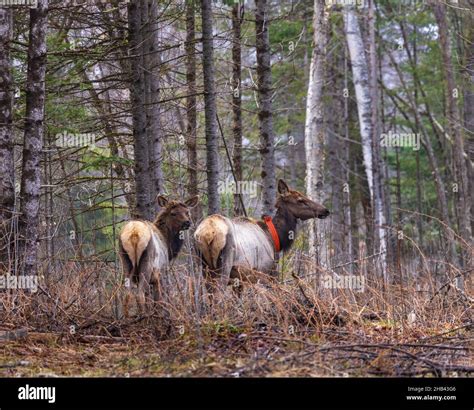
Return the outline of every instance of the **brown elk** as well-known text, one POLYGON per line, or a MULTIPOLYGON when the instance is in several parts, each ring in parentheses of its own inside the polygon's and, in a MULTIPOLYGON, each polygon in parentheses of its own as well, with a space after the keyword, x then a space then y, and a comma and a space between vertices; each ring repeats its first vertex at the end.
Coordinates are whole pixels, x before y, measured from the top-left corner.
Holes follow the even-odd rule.
POLYGON ((212 215, 203 220, 197 228, 194 236, 197 247, 200 252, 204 268, 208 290, 212 291, 216 280, 223 285, 230 285, 230 279, 236 278, 241 280, 253 282, 266 275, 275 276, 275 254, 290 248, 296 236, 297 220, 306 220, 314 218, 326 218, 330 212, 322 205, 315 202, 303 194, 295 190, 291 190, 281 178, 278 182, 278 198, 276 204, 276 213, 274 218, 266 217, 259 221, 248 218, 240 217, 230 219, 220 215, 212 215))
POLYGON ((184 237, 183 233, 191 226, 190 208, 196 206, 199 200, 197 196, 191 198, 184 202, 169 200, 161 195, 156 198, 161 208, 154 222, 142 220, 135 220, 127 222, 122 229, 119 238, 119 254, 129 290, 125 300, 125 313, 128 314, 128 306, 131 295, 130 290, 132 284, 138 284, 138 306, 142 311, 145 304, 145 295, 150 289, 150 285, 159 286, 159 280, 160 272, 167 267, 178 254, 183 244, 184 237))

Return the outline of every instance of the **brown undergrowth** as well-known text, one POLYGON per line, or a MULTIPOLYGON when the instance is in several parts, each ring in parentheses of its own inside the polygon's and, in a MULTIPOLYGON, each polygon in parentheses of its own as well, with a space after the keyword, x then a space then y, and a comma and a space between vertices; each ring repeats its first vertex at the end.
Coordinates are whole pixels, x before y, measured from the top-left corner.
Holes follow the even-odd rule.
POLYGON ((467 289, 463 291, 453 285, 455 275, 437 281, 431 276, 385 283, 369 274, 360 292, 349 289, 324 289, 321 277, 329 273, 320 268, 286 272, 278 283, 245 287, 240 299, 230 287, 217 293, 212 304, 208 301, 199 272, 188 272, 189 263, 177 264, 166 273, 162 285, 166 291, 161 301, 143 314, 133 310, 129 318, 122 317, 121 302, 123 295, 122 281, 115 267, 96 262, 89 265, 69 265, 67 271, 59 268, 41 280, 36 293, 9 290, 1 293, 0 372, 1 376, 232 376, 469 376, 474 373, 472 358, 472 300, 467 289))

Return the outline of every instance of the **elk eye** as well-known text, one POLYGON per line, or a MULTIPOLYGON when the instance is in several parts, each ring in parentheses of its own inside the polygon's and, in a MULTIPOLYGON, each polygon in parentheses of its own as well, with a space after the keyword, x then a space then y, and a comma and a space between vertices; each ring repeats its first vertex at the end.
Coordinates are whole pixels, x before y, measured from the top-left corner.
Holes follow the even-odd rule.
POLYGON ((305 202, 305 199, 303 198, 298 198, 298 200, 297 201, 301 203, 305 202))

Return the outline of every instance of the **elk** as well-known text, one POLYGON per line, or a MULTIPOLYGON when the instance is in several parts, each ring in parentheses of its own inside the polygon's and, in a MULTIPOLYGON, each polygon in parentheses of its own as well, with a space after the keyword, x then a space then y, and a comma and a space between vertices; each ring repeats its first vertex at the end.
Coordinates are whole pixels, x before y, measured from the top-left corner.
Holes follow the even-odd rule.
POLYGON ((194 238, 202 260, 208 290, 212 293, 216 282, 220 282, 223 286, 230 284, 230 279, 239 279, 238 283, 242 281, 255 282, 261 279, 276 277, 275 262, 275 255, 290 248, 296 236, 297 220, 306 220, 314 218, 326 218, 330 212, 322 205, 312 200, 298 191, 290 189, 283 179, 279 179, 278 184, 278 197, 276 203, 276 213, 274 217, 264 216, 262 221, 244 217, 239 217, 231 219, 217 214, 207 217, 200 223, 195 232, 194 238))
MULTIPOLYGON (((184 202, 169 200, 160 194, 157 198, 157 202, 161 209, 154 222, 143 220, 133 220, 126 223, 122 229, 119 238, 119 254, 125 277, 128 283, 129 291, 132 283, 137 285, 138 289, 137 301, 139 309, 143 310, 145 303, 145 294, 150 290, 150 285, 154 285, 156 290, 159 286, 159 280, 160 274, 178 254, 183 244, 185 230, 189 229, 191 224, 190 209, 198 204, 198 196, 192 197, 184 202)), ((123 308, 128 316, 128 306, 131 295, 128 291, 123 308)))

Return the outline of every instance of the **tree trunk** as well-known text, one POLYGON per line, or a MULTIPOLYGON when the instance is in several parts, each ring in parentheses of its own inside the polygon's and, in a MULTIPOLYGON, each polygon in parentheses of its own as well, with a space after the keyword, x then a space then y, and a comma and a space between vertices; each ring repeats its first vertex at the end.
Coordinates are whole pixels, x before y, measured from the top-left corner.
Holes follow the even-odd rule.
MULTIPOLYGON (((417 209, 418 214, 417 218, 418 240, 421 251, 424 249, 423 215, 421 215, 423 212, 422 194, 423 188, 423 183, 421 175, 420 153, 418 149, 416 152, 416 182, 417 209)), ((417 65, 418 57, 417 43, 418 35, 417 28, 418 27, 414 26, 413 45, 413 61, 415 66, 417 65)), ((416 107, 418 100, 418 91, 416 87, 414 87, 413 96, 413 100, 416 107)), ((400 224, 401 217, 399 214, 398 223, 400 224)))
POLYGON ((263 205, 262 210, 264 214, 273 215, 276 198, 275 156, 274 153, 274 138, 272 112, 272 86, 271 63, 271 57, 268 28, 269 23, 268 18, 268 11, 267 0, 256 0, 256 11, 255 15, 256 31, 257 76, 258 96, 259 110, 258 110, 260 141, 260 151, 262 163, 262 169, 261 173, 262 181, 262 193, 263 205))
POLYGON ((13 238, 12 228, 12 224, 15 201, 14 145, 13 144, 12 113, 13 107, 11 66, 9 46, 10 46, 12 27, 12 14, 10 9, 6 8, 0 8, 0 82, 2 86, 0 90, 0 272, 4 271, 10 271, 11 267, 7 265, 12 261, 10 252, 13 238))
POLYGON ((368 65, 365 56, 365 52, 358 20, 354 10, 350 7, 345 7, 344 16, 347 42, 352 69, 354 86, 356 95, 363 155, 365 168, 371 199, 373 201, 373 176, 372 153, 372 131, 371 115, 372 115, 370 94, 369 89, 369 74, 368 65))
POLYGON ((387 239, 385 227, 387 211, 386 210, 386 202, 384 196, 384 166, 381 153, 380 138, 380 128, 379 113, 378 109, 379 103, 377 64, 377 54, 375 34, 375 25, 376 21, 374 0, 369 0, 369 28, 370 76, 369 87, 370 87, 372 143, 373 187, 373 201, 375 217, 375 228, 378 245, 378 251, 380 254, 380 274, 387 281, 387 253, 387 239))
POLYGON ((383 226, 385 222, 383 203, 383 189, 381 183, 382 170, 380 149, 380 145, 376 134, 378 121, 378 115, 375 102, 377 98, 375 40, 373 23, 374 19, 372 9, 371 16, 372 34, 369 42, 371 50, 371 57, 373 72, 369 77, 369 67, 365 54, 364 45, 358 20, 353 7, 346 7, 344 15, 347 43, 351 62, 357 105, 364 163, 370 195, 372 209, 375 217, 375 229, 378 246, 377 252, 381 252, 381 274, 385 279, 386 273, 386 238, 383 226))
MULTIPOLYGON (((449 35, 445 4, 441 2, 437 2, 433 4, 434 12, 438 26, 440 47, 442 55, 444 76, 446 81, 446 98, 449 127, 454 136, 453 147, 454 165, 456 178, 456 182, 458 186, 457 199, 460 235, 470 247, 471 241, 470 201, 469 190, 469 184, 466 163, 464 156, 464 138, 462 134, 462 122, 457 102, 455 101, 454 94, 456 87, 452 57, 451 43, 449 35)), ((462 264, 466 265, 470 265, 470 257, 469 252, 463 252, 462 264)), ((457 285, 462 285, 460 281, 457 285)))
MULTIPOLYGON (((242 124, 241 101, 241 26, 243 15, 243 6, 238 2, 232 6, 232 37, 233 41, 232 46, 232 101, 233 123, 232 127, 234 144, 233 150, 233 164, 236 180, 241 182, 243 178, 242 163, 242 124)), ((242 215, 243 211, 238 192, 234 196, 234 215, 242 215)))
POLYGON ((130 89, 132 108, 132 113, 134 148, 134 161, 136 202, 136 206, 133 217, 151 220, 154 216, 151 208, 150 187, 151 183, 149 161, 149 145, 147 139, 145 101, 146 91, 144 73, 144 51, 143 46, 142 15, 145 11, 143 10, 141 1, 130 2, 128 11, 129 33, 129 54, 131 62, 131 71, 130 75, 131 83, 130 89))
MULTIPOLYGON (((465 54, 464 71, 463 97, 464 105, 464 122, 467 133, 466 149, 468 154, 467 163, 469 180, 471 185, 474 180, 474 86, 473 88, 474 80, 474 16, 472 12, 463 12, 465 32, 463 38, 465 39, 464 54, 465 54)), ((471 233, 474 232, 474 206, 472 206, 472 187, 470 188, 471 196, 471 233)), ((465 0, 461 5, 472 10, 474 7, 474 0, 465 0)))
MULTIPOLYGON (((196 93, 196 62, 195 39, 195 0, 186 1, 186 41, 185 45, 186 61, 186 70, 187 92, 188 96, 186 100, 187 130, 188 175, 188 192, 189 196, 193 196, 198 195, 198 173, 197 140, 197 120, 196 93)), ((195 223, 202 217, 202 210, 199 204, 190 210, 194 221, 195 223)))
POLYGON ((153 218, 159 208, 156 199, 157 195, 164 192, 164 178, 162 168, 162 138, 160 116, 161 118, 159 100, 160 102, 160 56, 158 38, 159 34, 158 19, 158 5, 157 0, 144 0, 144 8, 146 15, 141 17, 145 25, 144 29, 145 67, 144 71, 145 75, 146 105, 146 129, 149 148, 150 186, 150 206, 153 218))
MULTIPOLYGON (((305 137, 306 172, 305 180, 306 188, 306 194, 311 198, 317 201, 321 201, 324 179, 324 172, 326 133, 324 121, 324 112, 323 93, 325 78, 324 68, 327 38, 327 20, 324 15, 325 4, 324 0, 314 0, 313 29, 313 37, 314 47, 312 53, 309 76, 308 90, 306 104, 305 137)), ((311 255, 317 255, 317 232, 315 219, 308 221, 309 237, 309 247, 311 255)))
POLYGON ((22 169, 20 195, 21 199, 20 218, 20 230, 23 241, 20 246, 20 259, 23 263, 23 274, 28 275, 36 275, 38 271, 38 256, 40 223, 39 219, 41 180, 41 173, 40 162, 42 154, 44 133, 45 92, 45 81, 47 50, 46 39, 48 0, 38 0, 37 8, 30 9, 28 60, 26 91, 26 104, 24 142, 22 160, 22 169))
MULTIPOLYGON (((349 94, 344 94, 344 91, 341 95, 343 100, 341 109, 344 114, 343 128, 344 132, 343 134, 345 139, 342 157, 345 164, 343 181, 344 181, 343 190, 344 230, 346 261, 351 261, 353 258, 353 251, 352 217, 351 190, 350 184, 351 166, 352 163, 351 158, 349 125, 350 121, 350 117, 349 94)), ((344 80, 343 87, 344 90, 348 91, 348 63, 347 48, 344 46, 343 71, 344 80)), ((351 264, 348 268, 348 272, 352 273, 353 265, 351 264)))
POLYGON ((204 84, 205 118, 206 148, 207 182, 208 204, 208 214, 214 214, 219 212, 220 208, 220 201, 218 189, 219 175, 219 155, 218 151, 217 118, 214 65, 213 54, 213 43, 212 0, 201 0, 202 24, 202 35, 203 51, 202 55, 204 84))

